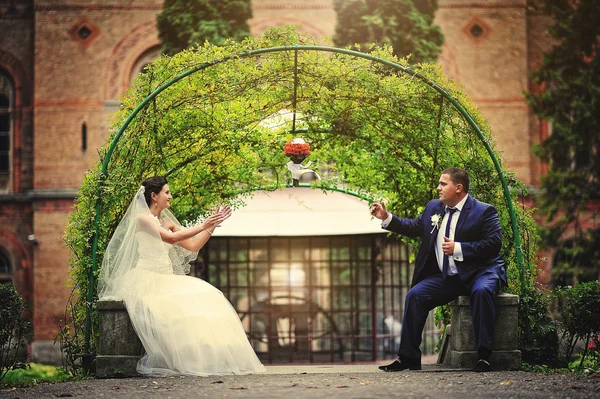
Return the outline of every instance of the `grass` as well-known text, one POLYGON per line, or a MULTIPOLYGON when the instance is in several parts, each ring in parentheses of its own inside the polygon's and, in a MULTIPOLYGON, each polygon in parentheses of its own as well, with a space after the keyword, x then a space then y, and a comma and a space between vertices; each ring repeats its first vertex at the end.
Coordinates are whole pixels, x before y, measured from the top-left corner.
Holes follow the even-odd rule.
POLYGON ((20 369, 8 371, 8 372, 0 382, 0 388, 22 387, 35 385, 41 382, 62 382, 78 378, 55 366, 33 363, 29 363, 25 369, 20 369))

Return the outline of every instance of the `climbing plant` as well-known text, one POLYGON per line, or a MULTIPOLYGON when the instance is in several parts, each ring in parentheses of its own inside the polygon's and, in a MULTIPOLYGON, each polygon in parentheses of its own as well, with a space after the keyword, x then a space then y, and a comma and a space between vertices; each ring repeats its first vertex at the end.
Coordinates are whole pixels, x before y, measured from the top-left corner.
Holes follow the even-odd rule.
MULTIPOLYGON (((243 199, 257 189, 272 189, 285 186, 289 178, 282 146, 293 137, 301 136, 312 146, 311 160, 320 166, 321 186, 345 186, 378 199, 387 199, 389 210, 407 217, 416 217, 428 201, 436 196, 435 189, 441 169, 457 165, 468 170, 472 179, 472 195, 498 207, 504 236, 503 251, 508 264, 509 290, 519 292, 522 288, 511 221, 498 175, 485 147, 463 115, 433 87, 441 88, 464 107, 479 127, 490 146, 494 146, 488 124, 457 85, 443 76, 438 65, 422 64, 413 70, 392 68, 390 62, 406 67, 406 60, 395 57, 390 47, 374 48, 371 55, 384 63, 332 51, 318 51, 313 41, 289 27, 281 27, 240 43, 229 41, 222 46, 205 45, 158 59, 139 76, 121 100, 121 108, 112 121, 112 136, 100 151, 98 164, 90 169, 84 178, 65 237, 71 252, 71 278, 79 298, 72 315, 74 324, 83 325, 85 318, 97 200, 101 196, 98 229, 98 263, 115 228, 144 177, 165 174, 175 197, 171 207, 181 220, 193 220, 223 202, 243 207, 243 199), (110 145, 126 121, 130 122, 118 143, 110 145), (171 84, 171 79, 195 68, 199 70, 171 84), (147 98, 152 98, 132 120, 132 112, 147 98), (106 174, 102 175, 102 163, 110 152, 111 156, 106 174), (165 86, 156 97, 148 95, 165 86), (266 53, 258 49, 274 49, 266 53)), ((534 231, 531 216, 522 208, 516 207, 519 229, 531 247, 526 248, 526 276, 533 276, 534 231)), ((524 189, 511 173, 505 171, 513 202, 524 189)), ((96 314, 92 312, 92 350, 96 344, 96 314)))

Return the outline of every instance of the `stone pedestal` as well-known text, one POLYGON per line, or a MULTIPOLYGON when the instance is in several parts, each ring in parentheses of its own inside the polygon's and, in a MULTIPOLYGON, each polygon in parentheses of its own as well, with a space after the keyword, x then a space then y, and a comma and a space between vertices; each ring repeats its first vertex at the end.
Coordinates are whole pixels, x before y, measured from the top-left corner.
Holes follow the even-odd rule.
MULTIPOLYGON (((473 324, 470 307, 470 298, 466 296, 461 296, 450 303, 451 317, 451 323, 447 329, 437 363, 452 367, 473 369, 478 358, 475 343, 473 324)), ((518 320, 518 314, 519 296, 503 293, 496 296, 496 323, 494 335, 494 347, 490 361, 494 370, 515 370, 520 368, 521 360, 521 353, 519 349, 518 320)))
POLYGON ((136 370, 137 363, 144 353, 143 347, 131 323, 126 309, 122 301, 118 300, 98 300, 97 305, 99 317, 99 331, 100 339, 97 357, 96 358, 96 378, 113 378, 139 376, 136 370))

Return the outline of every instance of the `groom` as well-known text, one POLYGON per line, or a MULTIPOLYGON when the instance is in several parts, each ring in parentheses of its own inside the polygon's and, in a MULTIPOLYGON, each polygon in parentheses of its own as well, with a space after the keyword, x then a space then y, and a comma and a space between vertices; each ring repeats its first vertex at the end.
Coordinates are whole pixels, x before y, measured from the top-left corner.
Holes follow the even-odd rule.
POLYGON ((374 203, 371 207, 371 214, 381 220, 383 229, 410 237, 421 237, 421 245, 417 256, 411 288, 406 296, 400 347, 398 353, 399 358, 390 364, 378 368, 388 372, 421 369, 421 336, 429 311, 436 307, 450 302, 460 295, 470 295, 470 300, 478 358, 475 371, 487 371, 491 370, 490 357, 492 352, 495 321, 495 297, 506 283, 505 265, 500 253, 502 242, 501 230, 496 209, 490 205, 476 200, 469 195, 469 176, 465 170, 458 168, 448 168, 442 172, 437 189, 440 199, 430 201, 417 219, 403 219, 389 213, 383 203, 374 203))

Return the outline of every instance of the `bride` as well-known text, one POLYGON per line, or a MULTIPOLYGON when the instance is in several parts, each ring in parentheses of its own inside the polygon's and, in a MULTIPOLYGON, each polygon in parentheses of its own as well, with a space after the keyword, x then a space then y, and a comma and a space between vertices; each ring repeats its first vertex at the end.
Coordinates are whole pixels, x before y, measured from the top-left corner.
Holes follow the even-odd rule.
POLYGON ((190 269, 189 262, 195 259, 200 248, 204 246, 217 226, 232 214, 229 206, 221 207, 201 224, 184 230, 168 209, 172 198, 166 178, 158 176, 145 179, 110 241, 103 260, 99 281, 99 298, 118 297, 123 299, 133 326, 147 353, 138 361, 137 372, 147 376, 247 374, 266 371, 249 343, 237 313, 221 292, 210 284, 198 278, 186 276, 190 269))

